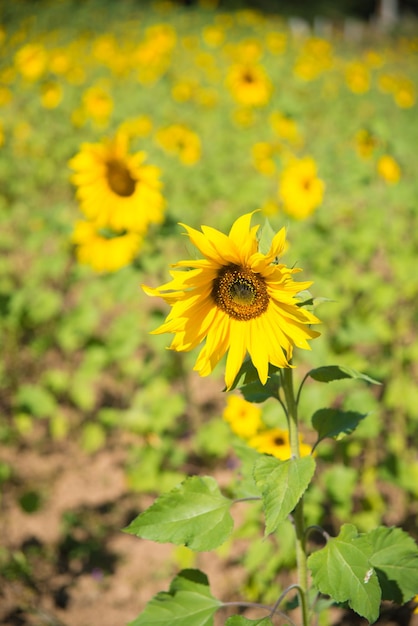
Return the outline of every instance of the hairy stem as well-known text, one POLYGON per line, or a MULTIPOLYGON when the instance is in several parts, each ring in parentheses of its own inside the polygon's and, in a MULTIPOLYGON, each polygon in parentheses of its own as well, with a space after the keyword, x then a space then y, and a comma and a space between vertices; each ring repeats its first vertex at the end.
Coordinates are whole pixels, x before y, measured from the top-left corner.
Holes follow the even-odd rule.
MULTIPOLYGON (((308 580, 307 559, 305 539, 305 527, 303 509, 303 495, 297 504, 293 514, 293 520, 295 529, 296 541, 296 552, 299 593, 302 614, 303 626, 308 626, 308 580)), ((286 401, 290 444, 293 457, 300 458, 298 420, 297 404, 294 391, 293 378, 293 372, 292 368, 284 368, 281 372, 282 386, 286 401)))

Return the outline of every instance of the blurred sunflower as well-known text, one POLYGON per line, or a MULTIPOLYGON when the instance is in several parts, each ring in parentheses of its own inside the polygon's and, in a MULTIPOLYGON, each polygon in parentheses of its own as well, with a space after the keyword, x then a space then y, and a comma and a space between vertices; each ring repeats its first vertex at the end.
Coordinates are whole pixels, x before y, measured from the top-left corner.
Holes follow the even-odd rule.
POLYGON ((107 126, 114 107, 113 99, 110 95, 108 90, 100 85, 94 85, 88 88, 83 94, 82 101, 82 107, 86 116, 99 126, 103 127, 107 126))
POLYGON ((122 133, 118 133, 113 140, 106 140, 95 144, 85 143, 78 154, 70 160, 69 165, 75 172, 70 179, 77 187, 77 195, 81 209, 87 218, 96 222, 99 228, 109 228, 117 232, 125 230, 143 234, 151 223, 162 223, 164 212, 164 199, 161 193, 160 170, 152 165, 145 165, 146 154, 142 152, 128 154, 128 137, 122 133))
POLYGON ((254 63, 250 64, 235 64, 230 68, 226 78, 226 84, 237 103, 244 106, 263 106, 267 104, 270 98, 272 91, 272 84, 262 65, 254 63))
POLYGON ((72 241, 76 247, 76 255, 79 262, 88 265, 98 272, 111 272, 116 271, 130 264, 136 255, 141 245, 142 239, 140 234, 124 232, 121 233, 113 232, 108 229, 102 229, 95 223, 91 221, 77 221, 72 237, 72 241))
MULTIPOLYGON (((292 455, 288 431, 280 428, 273 428, 258 433, 248 440, 248 445, 261 453, 272 455, 277 458, 284 461, 290 459, 292 455)), ((302 457, 311 454, 312 448, 307 444, 303 443, 302 439, 299 435, 299 452, 302 457)))
POLYGON ((306 157, 301 159, 294 159, 290 161, 281 174, 279 186, 279 197, 283 204, 284 211, 289 215, 297 219, 304 219, 311 215, 313 212, 322 202, 325 186, 324 182, 317 177, 317 168, 314 159, 310 157, 306 157))
POLYGON ((36 81, 43 75, 46 69, 47 61, 47 54, 44 47, 40 44, 36 43, 28 43, 17 51, 14 58, 14 64, 17 69, 24 78, 30 81, 36 81))
POLYGON ((170 348, 177 351, 189 351, 205 340, 205 344, 199 354, 194 368, 202 377, 210 374, 223 356, 227 353, 225 377, 226 388, 230 389, 248 351, 262 384, 267 382, 269 363, 282 368, 290 366, 294 346, 305 349, 311 349, 307 340, 317 337, 319 333, 310 329, 308 325, 321 323, 313 314, 298 306, 297 294, 310 286, 312 282, 295 282, 291 276, 301 270, 276 263, 285 246, 285 228, 281 229, 274 237, 269 251, 265 255, 259 250, 257 236, 258 226, 251 227, 252 212, 237 219, 227 236, 211 227, 202 226, 202 233, 183 224, 191 241, 206 258, 181 261, 173 265, 183 269, 171 272, 172 281, 157 288, 142 287, 148 295, 162 297, 172 308, 165 322, 152 333, 175 333, 170 348))
POLYGON ((377 171, 380 177, 388 183, 390 184, 394 184, 398 183, 401 177, 401 171, 400 167, 398 163, 392 156, 388 154, 384 154, 378 159, 377 164, 377 171))
POLYGON ((172 154, 177 156, 184 165, 193 165, 200 160, 201 154, 201 144, 199 136, 192 130, 181 124, 174 124, 159 130, 156 134, 156 141, 163 149, 172 154))
POLYGON ((355 140, 356 150, 358 154, 361 158, 366 159, 370 158, 375 150, 379 143, 377 137, 371 133, 368 129, 361 129, 356 132, 355 136, 355 140))
POLYGON ((345 71, 345 75, 346 83, 348 87, 353 93, 358 94, 362 94, 366 92, 370 89, 370 75, 368 67, 364 63, 358 62, 350 62, 347 66, 345 71))
POLYGON ((252 437, 262 428, 263 424, 261 417, 262 412, 260 407, 247 401, 240 396, 232 394, 227 396, 227 404, 223 413, 223 419, 227 422, 234 433, 240 437, 247 439, 252 437))

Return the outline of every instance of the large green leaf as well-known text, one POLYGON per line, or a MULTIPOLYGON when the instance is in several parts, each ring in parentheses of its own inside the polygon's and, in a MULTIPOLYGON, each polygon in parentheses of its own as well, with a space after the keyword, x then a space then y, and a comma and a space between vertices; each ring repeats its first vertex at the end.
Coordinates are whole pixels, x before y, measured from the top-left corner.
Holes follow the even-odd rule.
POLYGON ((287 461, 281 461, 271 456, 263 455, 256 461, 254 469, 254 476, 256 483, 262 494, 263 504, 266 521, 266 535, 274 532, 280 523, 284 521, 293 510, 309 485, 315 470, 315 462, 312 456, 297 459, 293 458, 287 461))
POLYGON ((394 601, 399 604, 404 604, 418 593, 418 547, 412 538, 399 528, 379 527, 368 533, 367 536, 373 548, 373 553, 370 560, 376 571, 382 591, 382 599, 394 601))
POLYGON ((124 531, 142 538, 149 539, 159 542, 169 542, 179 545, 185 545, 194 550, 203 551, 209 551, 221 545, 231 534, 233 527, 233 520, 229 512, 232 501, 222 495, 216 482, 212 477, 201 477, 196 476, 188 478, 170 492, 159 497, 150 508, 145 511, 132 521, 124 531))
POLYGON ((169 592, 160 592, 147 604, 142 614, 129 624, 130 626, 213 626, 213 614, 221 607, 222 603, 211 595, 206 575, 198 570, 183 570, 171 583, 169 592))
POLYGON ((367 415, 352 411, 345 411, 334 408, 324 408, 316 411, 312 417, 312 425, 318 434, 318 442, 326 438, 335 438, 352 433, 356 429, 358 425, 367 415))
POLYGON ((354 369, 342 366, 334 365, 329 366, 324 366, 310 370, 307 374, 316 381, 328 383, 336 380, 350 378, 363 380, 366 382, 373 384, 381 384, 380 382, 354 369))
POLYGON ((381 591, 378 579, 370 560, 372 547, 366 538, 358 535, 356 527, 350 524, 344 524, 338 537, 330 539, 325 547, 312 554, 308 559, 308 566, 312 573, 314 583, 320 592, 329 596, 338 603, 348 602, 349 606, 357 613, 372 623, 378 618, 381 598, 381 591))

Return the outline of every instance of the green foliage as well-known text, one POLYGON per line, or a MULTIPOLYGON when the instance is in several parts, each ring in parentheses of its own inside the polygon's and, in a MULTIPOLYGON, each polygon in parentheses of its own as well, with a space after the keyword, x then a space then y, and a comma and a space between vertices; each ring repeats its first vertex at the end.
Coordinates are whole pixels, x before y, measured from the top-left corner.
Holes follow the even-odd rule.
POLYGON ((213 616, 222 604, 211 595, 207 577, 198 570, 182 570, 173 580, 168 592, 160 592, 147 604, 142 614, 128 625, 131 626, 156 626, 167 624, 174 626, 213 626, 213 616))
POLYGON ((278 369, 269 364, 269 376, 265 385, 262 385, 259 379, 257 370, 250 359, 247 358, 243 363, 230 390, 240 388, 242 394, 247 401, 256 403, 260 403, 272 397, 277 397, 278 390, 280 385, 280 377, 278 373, 278 369))
POLYGON ((312 425, 318 434, 318 442, 326 438, 339 438, 345 435, 350 434, 355 430, 357 426, 367 415, 358 413, 353 411, 343 411, 339 409, 326 408, 317 410, 312 417, 312 425))
POLYGON ((352 609, 372 623, 376 621, 379 615, 381 599, 404 603, 414 595, 418 587, 418 548, 412 539, 402 529, 379 527, 366 534, 359 534, 354 525, 345 523, 338 537, 329 539, 325 547, 308 557, 308 565, 312 572, 314 584, 320 592, 329 595, 337 602, 342 603, 347 602, 352 609))
POLYGON ((351 368, 333 365, 331 366, 324 366, 311 370, 308 374, 310 377, 319 382, 323 382, 327 383, 333 381, 341 379, 349 378, 362 380, 374 384, 381 384, 380 382, 370 377, 365 374, 351 368))
POLYGON ((359 537, 356 529, 353 525, 345 524, 342 529, 339 536, 329 540, 325 548, 311 555, 308 560, 308 565, 312 572, 314 583, 320 592, 329 595, 337 602, 342 603, 347 601, 352 609, 372 623, 378 619, 381 596, 381 591, 376 573, 371 565, 369 560, 372 550, 363 537, 359 537))
POLYGON ((254 468, 254 475, 257 486, 262 493, 266 525, 265 533, 269 534, 275 531, 280 523, 286 520, 287 516, 292 512, 309 485, 315 470, 315 460, 310 456, 297 459, 295 458, 282 462, 273 457, 263 456, 256 461, 254 468))
POLYGON ((229 511, 232 502, 222 495, 216 482, 212 477, 196 477, 189 477, 179 486, 167 494, 161 495, 152 506, 132 521, 125 531, 136 536, 161 542, 171 542, 178 545, 184 545, 194 550, 201 551, 211 550, 222 544, 231 534, 233 527, 233 521, 229 511))

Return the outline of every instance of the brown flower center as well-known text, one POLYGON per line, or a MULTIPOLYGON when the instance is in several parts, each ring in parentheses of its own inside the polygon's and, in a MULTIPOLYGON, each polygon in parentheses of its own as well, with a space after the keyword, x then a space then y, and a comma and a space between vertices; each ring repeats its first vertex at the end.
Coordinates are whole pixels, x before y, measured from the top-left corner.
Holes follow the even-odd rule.
POLYGON ((256 274, 249 269, 236 265, 231 265, 225 267, 219 271, 217 278, 213 281, 212 296, 217 306, 228 315, 234 319, 242 321, 253 319, 260 316, 267 310, 269 302, 269 297, 264 279, 260 275, 256 274))
POLYGON ((128 197, 134 194, 137 181, 133 179, 128 169, 124 163, 115 159, 107 162, 107 169, 106 176, 110 189, 117 195, 124 197, 128 197))

